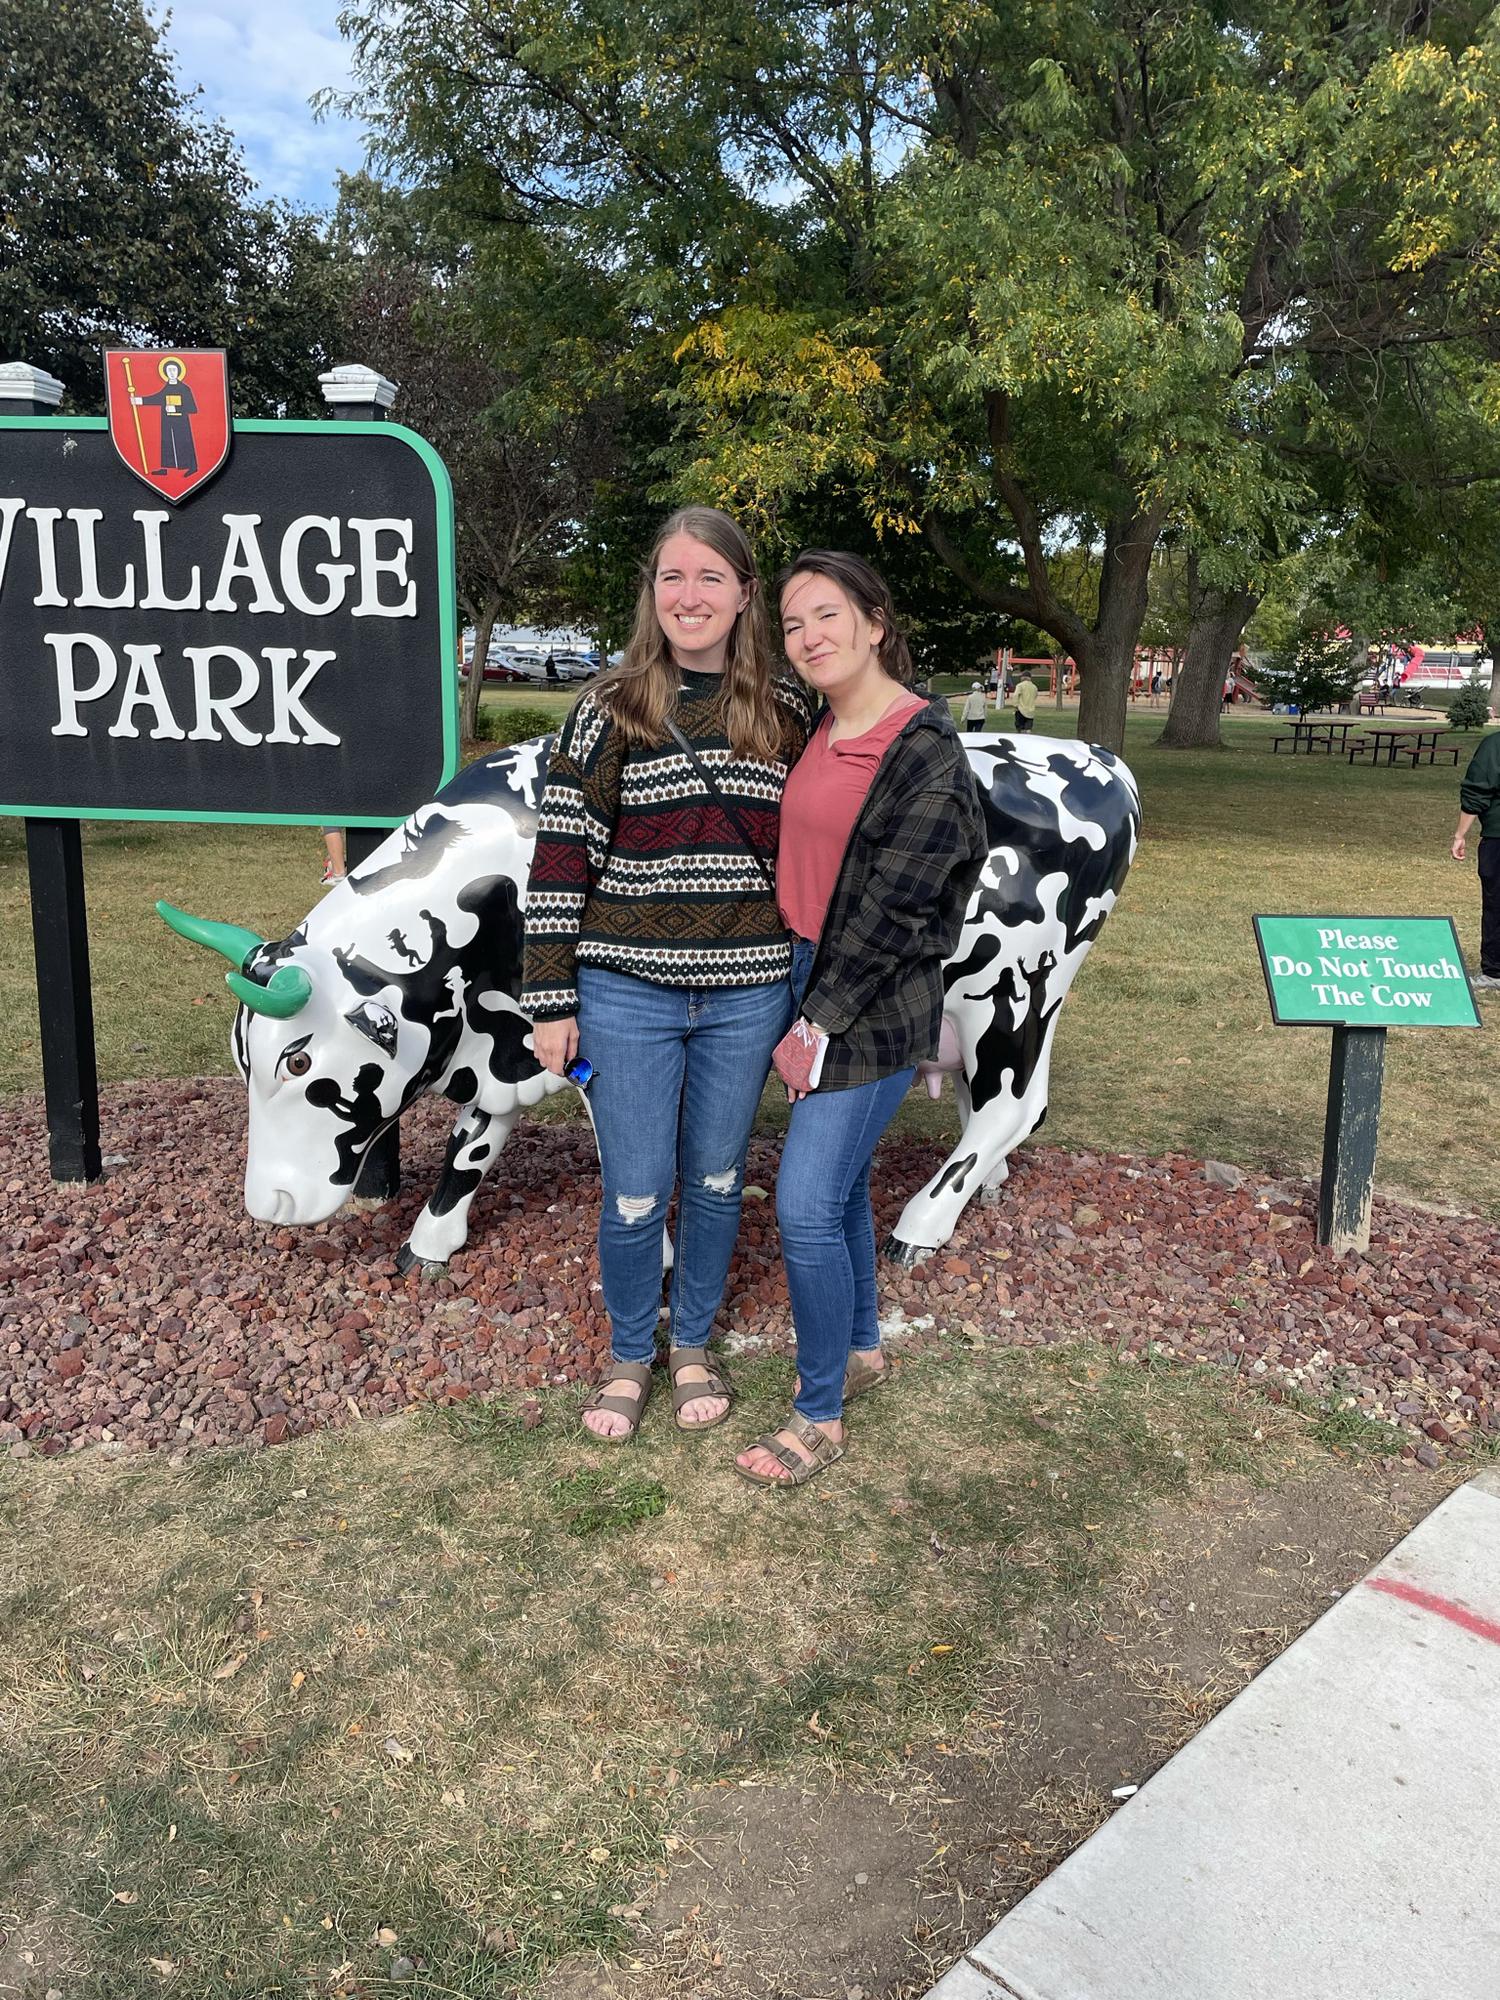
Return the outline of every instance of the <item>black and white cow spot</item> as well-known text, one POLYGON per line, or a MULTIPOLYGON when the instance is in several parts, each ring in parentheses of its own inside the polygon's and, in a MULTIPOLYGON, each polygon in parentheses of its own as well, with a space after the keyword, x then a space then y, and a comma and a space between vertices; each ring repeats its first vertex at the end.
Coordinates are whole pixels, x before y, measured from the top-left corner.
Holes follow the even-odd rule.
POLYGON ((546 779, 547 763, 554 738, 550 737, 508 747, 480 758, 460 772, 440 794, 441 802, 454 807, 477 803, 504 808, 515 819, 517 831, 530 841, 535 837, 537 815, 546 779))

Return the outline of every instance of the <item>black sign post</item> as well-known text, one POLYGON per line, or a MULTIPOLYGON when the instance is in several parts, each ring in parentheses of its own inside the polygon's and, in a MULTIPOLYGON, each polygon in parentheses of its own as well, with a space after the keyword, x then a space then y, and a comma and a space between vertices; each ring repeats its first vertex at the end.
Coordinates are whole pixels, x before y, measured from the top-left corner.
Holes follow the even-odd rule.
POLYGON ((1333 1030, 1319 1199, 1317 1242, 1339 1252, 1353 1249, 1363 1253, 1369 1245, 1387 1030, 1383 1027, 1358 1028, 1336 1025, 1333 1030))
MULTIPOLYGON (((205 491, 144 493, 138 467, 115 448, 107 420, 55 416, 63 385, 19 363, 0 367, 0 812, 25 817, 51 1170, 56 1181, 97 1179, 101 1162, 80 820, 100 818, 344 825, 356 861, 458 769, 456 635, 451 488, 441 461, 423 439, 381 419, 395 389, 367 370, 336 370, 338 423, 239 421, 205 491)), ((394 1146, 369 1160, 359 1191, 384 1197, 398 1184, 394 1146)), ((149 487, 171 459, 162 422, 139 426, 149 487)), ((182 361, 168 356, 161 378, 180 403, 182 361)), ((127 412, 162 403, 155 391, 128 399, 127 412)))
MULTIPOLYGON (((80 823, 76 818, 26 817, 25 827, 50 1165, 52 1178, 59 1183, 93 1182, 101 1176, 97 1075, 80 823)), ((0 372, 0 414, 45 417, 55 414, 65 385, 45 372, 16 363, 0 372)))

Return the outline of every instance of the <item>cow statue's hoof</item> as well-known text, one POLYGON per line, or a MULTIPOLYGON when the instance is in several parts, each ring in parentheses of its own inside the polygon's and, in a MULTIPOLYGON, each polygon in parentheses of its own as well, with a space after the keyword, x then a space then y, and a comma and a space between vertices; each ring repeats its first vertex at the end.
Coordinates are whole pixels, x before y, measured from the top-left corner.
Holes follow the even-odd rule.
POLYGON ((903 1268, 915 1269, 935 1254, 934 1247, 909 1243, 891 1234, 885 1241, 882 1251, 883 1257, 903 1268))
POLYGON ((396 1266, 399 1273, 405 1275, 417 1270, 424 1276, 439 1276, 447 1270, 446 1262, 421 1258, 411 1247, 409 1243, 403 1243, 396 1254, 396 1266))

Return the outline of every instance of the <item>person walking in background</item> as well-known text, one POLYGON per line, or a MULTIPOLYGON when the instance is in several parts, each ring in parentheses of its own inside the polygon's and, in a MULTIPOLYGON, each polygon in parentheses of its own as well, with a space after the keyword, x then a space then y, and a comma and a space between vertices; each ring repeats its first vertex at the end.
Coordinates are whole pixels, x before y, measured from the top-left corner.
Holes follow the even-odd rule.
POLYGON ((982 731, 985 725, 988 705, 982 683, 975 679, 963 705, 962 716, 963 727, 967 731, 982 731))
POLYGON ((923 1060, 938 1050, 943 1011, 943 962, 958 942, 969 897, 989 851, 978 787, 946 702, 915 695, 910 657, 886 583, 861 557, 817 549, 800 554, 779 579, 784 646, 792 667, 828 705, 786 787, 777 901, 792 936, 792 993, 801 1017, 776 1054, 793 1107, 776 1186, 777 1216, 795 1329, 799 1380, 790 1421, 737 1455, 736 1471, 758 1485, 799 1485, 843 1455, 843 1403, 886 1380, 878 1326, 870 1168, 873 1151, 923 1060))
POLYGON ((325 849, 325 865, 321 880, 323 885, 330 886, 344 879, 347 872, 347 855, 345 830, 339 825, 326 825, 321 828, 325 849))
POLYGON ((774 895, 781 790, 811 726, 811 702, 798 682, 775 671, 752 547, 741 529, 720 511, 691 506, 671 516, 657 536, 643 574, 632 635, 620 663, 588 686, 564 721, 549 762, 527 895, 522 1007, 534 1022, 533 1049, 543 1067, 561 1076, 580 1055, 593 1067, 589 1093, 603 1185, 598 1237, 601 1281, 612 1334, 612 1368, 584 1407, 583 1426, 601 1441, 634 1437, 650 1393, 663 1275, 663 1229, 675 1186, 679 1189, 667 1359, 678 1429, 705 1431, 728 1417, 734 1388, 707 1348, 738 1233, 747 1145, 775 1046, 790 1022, 790 943, 774 895))
POLYGON ((1477 860, 1481 891, 1481 940, 1479 973, 1472 978, 1472 985, 1482 990, 1500 990, 1500 730, 1491 731, 1481 739, 1460 783, 1460 811, 1450 853, 1459 862, 1466 860, 1468 835, 1478 823, 1480 831, 1477 860))
POLYGON ((1014 693, 1014 725, 1016 730, 1023 733, 1033 731, 1035 726, 1035 716, 1038 699, 1038 689, 1028 671, 1017 684, 1014 693))

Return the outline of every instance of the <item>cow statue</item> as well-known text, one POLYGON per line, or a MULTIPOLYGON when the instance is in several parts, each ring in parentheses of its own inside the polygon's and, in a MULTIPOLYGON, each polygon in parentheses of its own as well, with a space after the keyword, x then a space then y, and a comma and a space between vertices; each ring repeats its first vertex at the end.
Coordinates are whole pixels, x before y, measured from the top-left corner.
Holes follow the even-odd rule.
MULTIPOLYGON (((550 738, 500 750, 473 763, 383 842, 282 941, 157 904, 163 919, 181 935, 218 951, 233 965, 226 981, 240 1004, 232 1026, 232 1052, 249 1089, 246 1205, 254 1218, 283 1225, 318 1223, 349 1198, 369 1148, 418 1096, 437 1092, 460 1107, 437 1186, 397 1257, 401 1269, 440 1267, 466 1242, 469 1204, 521 1111, 567 1085, 538 1066, 520 1004, 524 899, 550 738)), ((943 1046, 927 1077, 935 1095, 944 1069, 953 1071, 963 1134, 943 1167, 907 1204, 885 1251, 913 1265, 947 1241, 972 1194, 1004 1183, 1007 1154, 1043 1121, 1055 1017, 1078 968, 1114 903, 1135 851, 1141 811, 1130 771, 1109 751, 1033 735, 964 739, 985 802, 991 850, 946 974, 943 1046)))

